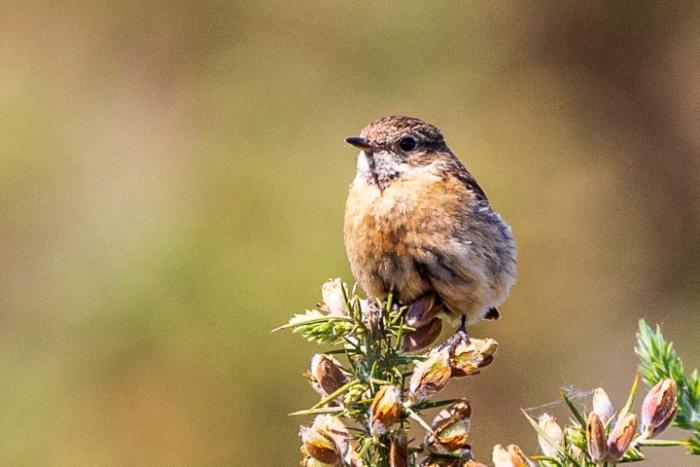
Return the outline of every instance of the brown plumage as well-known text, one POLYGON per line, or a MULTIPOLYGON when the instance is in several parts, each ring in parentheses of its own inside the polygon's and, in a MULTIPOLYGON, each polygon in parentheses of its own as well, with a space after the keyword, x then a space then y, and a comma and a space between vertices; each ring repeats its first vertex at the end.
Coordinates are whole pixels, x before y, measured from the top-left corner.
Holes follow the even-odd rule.
POLYGON ((363 150, 358 155, 357 175, 351 185, 346 207, 344 235, 347 253, 355 278, 368 295, 384 299, 392 291, 401 303, 410 304, 422 297, 431 296, 454 317, 465 315, 470 322, 497 317, 497 308, 505 299, 515 279, 515 245, 509 228, 491 208, 484 192, 447 146, 441 133, 437 128, 417 118, 401 116, 383 117, 370 124, 361 132, 361 136, 347 139, 349 143, 363 150))

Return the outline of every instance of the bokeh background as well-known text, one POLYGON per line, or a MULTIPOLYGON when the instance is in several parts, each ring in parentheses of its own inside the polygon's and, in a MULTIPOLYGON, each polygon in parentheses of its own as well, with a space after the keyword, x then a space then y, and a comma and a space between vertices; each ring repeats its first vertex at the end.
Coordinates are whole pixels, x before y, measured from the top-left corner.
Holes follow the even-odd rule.
MULTIPOLYGON (((478 458, 488 460, 493 443, 516 443, 535 453, 535 436, 518 410, 556 401, 560 386, 584 392, 602 384, 621 405, 637 364, 632 348, 638 318, 661 324, 691 368, 700 364, 700 3, 694 2, 295 2, 79 2, 4 2, 0 18, 0 465, 295 465, 299 459, 297 430, 306 420, 285 415, 314 403, 315 395, 302 376, 316 347, 291 334, 269 334, 270 329, 317 302, 321 282, 334 275, 352 281, 342 243, 342 215, 347 186, 354 174, 355 151, 342 142, 374 118, 396 112, 417 115, 442 127, 452 148, 477 177, 497 209, 512 225, 519 247, 519 280, 499 322, 479 325, 472 332, 501 342, 501 357, 480 376, 451 385, 447 395, 466 394, 474 401, 473 442, 478 458)), ((668 451, 651 451, 651 465, 692 465, 690 458, 668 451)))

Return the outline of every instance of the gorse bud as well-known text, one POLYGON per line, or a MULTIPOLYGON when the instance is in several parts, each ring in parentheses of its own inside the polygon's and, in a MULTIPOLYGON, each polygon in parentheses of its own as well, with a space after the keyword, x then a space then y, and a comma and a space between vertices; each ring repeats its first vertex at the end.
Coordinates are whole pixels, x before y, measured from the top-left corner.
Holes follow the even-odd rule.
POLYGON ((636 432, 637 424, 637 416, 633 414, 627 414, 623 417, 619 417, 609 435, 607 445, 607 460, 616 461, 622 458, 630 445, 632 440, 636 432))
POLYGON ((496 467, 512 467, 512 462, 510 456, 506 448, 499 444, 494 446, 492 454, 492 461, 496 467))
POLYGON ((532 465, 531 461, 527 458, 519 447, 513 444, 509 445, 505 448, 500 444, 493 447, 492 460, 495 466, 496 467, 528 467, 532 465))
POLYGON ((592 402, 593 408, 593 412, 596 413, 604 425, 613 416, 614 412, 614 408, 605 390, 599 387, 594 390, 592 402))
POLYGON ((668 427, 675 417, 678 408, 677 401, 677 386, 674 380, 670 379, 664 379, 656 384, 647 394, 643 402, 641 411, 642 433, 646 438, 651 438, 658 435, 668 427))
POLYGON ((469 439, 468 435, 470 424, 471 407, 468 399, 460 399, 438 413, 432 424, 432 433, 427 434, 425 440, 425 445, 431 453, 447 455, 451 455, 463 457, 470 453, 469 439))
POLYGON ((389 430, 390 426, 399 421, 401 412, 401 403, 400 399, 401 393, 399 386, 387 385, 382 387, 377 391, 370 408, 370 431, 372 435, 379 435, 384 434, 389 430))
MULTIPOLYGON (((343 458, 348 456, 350 449, 349 434, 346 428, 340 420, 336 417, 328 415, 320 415, 315 418, 312 427, 300 427, 300 434, 303 445, 303 451, 316 461, 326 464, 333 465, 339 465, 343 462, 343 458)), ((306 463, 305 465, 315 465, 306 463)))
MULTIPOLYGON (((305 427, 301 426, 300 433, 303 445, 303 451, 310 456, 313 460, 330 465, 336 465, 341 462, 342 455, 338 448, 332 439, 313 428, 305 427)), ((306 462, 306 465, 313 465, 313 463, 306 462)))
POLYGON ((554 417, 546 413, 544 413, 539 417, 538 422, 539 427, 543 430, 549 439, 550 440, 545 439, 540 435, 538 433, 538 442, 542 451, 545 456, 554 457, 558 450, 558 446, 561 446, 564 438, 564 434, 562 428, 557 423, 554 417), (550 441, 554 443, 557 447, 551 445, 550 441))
POLYGON ((457 333, 445 342, 442 347, 448 349, 450 365, 452 370, 452 376, 458 377, 476 374, 480 368, 484 367, 491 363, 497 351, 498 346, 496 341, 492 339, 470 339, 464 330, 458 330, 457 333))
POLYGON ((457 458, 442 457, 436 456, 430 456, 423 461, 420 465, 420 467, 487 467, 483 464, 472 460, 465 460, 457 458))
POLYGON ((449 350, 445 348, 441 350, 431 352, 426 360, 417 364, 410 380, 409 389, 411 394, 415 399, 420 400, 426 399, 445 387, 451 375, 451 370, 449 362, 449 350))
POLYGON ((357 403, 361 399, 363 399, 367 396, 368 386, 361 384, 355 384, 346 392, 342 400, 342 404, 349 405, 357 403))
POLYGON ((523 452, 520 447, 514 444, 507 445, 507 449, 511 457, 511 459, 514 465, 519 467, 521 466, 525 467, 529 467, 534 464, 527 458, 523 452))
POLYGON ((299 432, 303 444, 302 448, 302 452, 307 455, 302 462, 303 466, 326 465, 338 465, 341 459, 340 454, 333 441, 322 435, 314 429, 302 426, 299 432))
POLYGON ((312 357, 310 373, 312 379, 311 381, 314 388, 321 396, 325 397, 332 393, 348 382, 347 376, 341 368, 340 363, 331 356, 321 354, 317 354, 312 357))
POLYGON ((567 426, 563 429, 564 433, 564 437, 568 442, 568 452, 575 457, 579 458, 583 456, 583 451, 577 446, 581 445, 585 445, 586 441, 585 430, 581 430, 578 426, 567 426))
POLYGON ((305 456, 299 464, 303 467, 334 467, 334 464, 329 464, 321 462, 307 454, 305 449, 306 448, 302 447, 302 452, 305 456))
POLYGON ((586 440, 589 454, 592 460, 597 463, 605 460, 607 455, 607 442, 603 424, 599 416, 595 412, 591 412, 588 417, 586 429, 586 440))
POLYGON ((324 283, 321 290, 322 294, 322 302, 320 306, 321 309, 332 315, 339 316, 348 316, 348 311, 346 307, 344 289, 347 290, 346 286, 341 281, 339 278, 334 278, 324 283))

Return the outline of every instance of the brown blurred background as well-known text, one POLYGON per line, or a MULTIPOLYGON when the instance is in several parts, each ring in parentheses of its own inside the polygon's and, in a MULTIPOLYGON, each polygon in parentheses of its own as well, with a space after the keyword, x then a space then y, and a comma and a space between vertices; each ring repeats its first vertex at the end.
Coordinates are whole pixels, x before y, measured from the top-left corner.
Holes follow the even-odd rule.
MULTIPOLYGON (((488 460, 493 444, 515 442, 535 453, 535 436, 518 409, 557 400, 560 385, 585 391, 604 384, 618 405, 623 401, 637 364, 632 349, 638 318, 661 324, 691 368, 700 364, 700 2, 473 2, 378 3, 143 2, 3 3, 0 21, 0 465, 295 465, 299 459, 297 429, 308 419, 288 418, 286 413, 309 406, 316 397, 302 376, 316 347, 291 334, 269 334, 270 329, 317 302, 321 282, 335 275, 351 281, 342 241, 342 215, 347 185, 353 177, 356 151, 342 143, 372 119, 390 113, 415 114, 442 127, 452 148, 479 179, 495 206, 511 224, 519 244, 519 281, 503 310, 504 320, 475 327, 473 333, 499 340, 502 355, 482 375, 449 387, 450 394, 468 394, 474 404, 473 441, 478 458, 488 460)), ((693 465, 689 458, 668 450, 652 455, 650 465, 693 465)))

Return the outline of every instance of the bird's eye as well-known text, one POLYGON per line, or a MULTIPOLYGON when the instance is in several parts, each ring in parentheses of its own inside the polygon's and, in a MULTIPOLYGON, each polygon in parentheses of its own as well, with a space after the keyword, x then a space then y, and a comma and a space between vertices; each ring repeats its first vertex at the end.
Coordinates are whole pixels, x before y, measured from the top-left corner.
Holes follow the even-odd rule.
POLYGON ((403 138, 399 141, 399 147, 404 151, 409 151, 414 150, 417 144, 416 141, 413 137, 408 136, 403 138))

